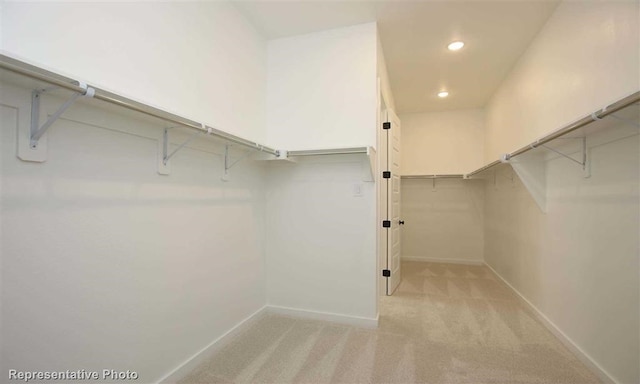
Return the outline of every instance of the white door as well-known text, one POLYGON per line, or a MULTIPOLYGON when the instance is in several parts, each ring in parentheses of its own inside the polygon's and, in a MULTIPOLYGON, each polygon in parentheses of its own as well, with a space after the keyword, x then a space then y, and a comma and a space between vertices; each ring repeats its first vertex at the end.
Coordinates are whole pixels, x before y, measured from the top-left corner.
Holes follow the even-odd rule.
POLYGON ((400 164, 400 120, 390 108, 387 112, 387 116, 390 126, 387 130, 387 169, 390 173, 390 177, 385 179, 387 184, 387 220, 389 221, 387 229, 387 274, 391 274, 387 278, 387 295, 392 295, 399 284, 401 279, 401 268, 400 257, 401 253, 400 232, 400 228, 403 223, 400 217, 400 208, 401 200, 400 189, 401 185, 400 164))

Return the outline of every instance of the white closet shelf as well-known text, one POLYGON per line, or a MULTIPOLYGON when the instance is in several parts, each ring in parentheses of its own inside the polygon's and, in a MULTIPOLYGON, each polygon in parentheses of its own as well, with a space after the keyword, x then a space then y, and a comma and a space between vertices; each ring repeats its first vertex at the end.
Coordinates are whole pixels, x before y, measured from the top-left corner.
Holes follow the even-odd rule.
MULTIPOLYGON (((486 178, 486 171, 501 164, 509 165, 528 191, 542 212, 547 213, 546 161, 553 158, 563 158, 580 167, 585 178, 591 177, 591 161, 590 148, 616 140, 638 135, 640 131, 640 90, 619 100, 547 135, 515 151, 502 155, 500 159, 492 162, 466 175, 465 178, 478 177, 486 178)), ((497 185, 497 179, 500 172, 496 167, 492 175, 494 187, 497 185)), ((513 172, 511 178, 513 182, 513 172)))
POLYGON ((369 154, 373 148, 365 146, 363 147, 334 148, 321 149, 299 150, 286 151, 289 157, 304 156, 332 155, 349 154, 369 154))
MULTIPOLYGON (((503 154, 500 159, 494 161, 465 175, 465 178, 470 178, 483 172, 493 167, 502 163, 507 163, 510 159, 528 152, 544 145, 549 142, 569 134, 579 129, 584 128, 595 122, 597 122, 608 116, 617 117, 615 113, 632 105, 640 102, 640 90, 623 98, 576 121, 552 132, 544 137, 540 138, 533 142, 510 153, 503 154)), ((581 165, 586 168, 586 161, 581 165)))
POLYGON ((403 175, 402 174, 401 179, 460 179, 465 178, 465 174, 432 174, 428 175, 422 174, 420 175, 403 175))
MULTIPOLYGON (((0 79, 21 86, 33 89, 31 129, 26 134, 30 141, 31 150, 24 150, 21 160, 42 162, 46 159, 38 150, 38 140, 64 111, 81 98, 99 100, 117 108, 123 108, 171 124, 173 127, 165 127, 163 138, 159 168, 159 173, 168 174, 168 162, 175 153, 201 134, 208 134, 229 143, 235 144, 255 150, 262 154, 263 159, 272 159, 295 161, 295 157, 306 156, 360 154, 366 155, 368 160, 363 163, 364 181, 374 181, 376 150, 370 146, 287 151, 275 149, 247 139, 240 137, 203 123, 195 121, 126 97, 76 80, 0 53, 0 79), (58 109, 44 124, 40 125, 38 119, 32 117, 39 115, 39 100, 43 93, 57 93, 61 90, 73 92, 71 98, 58 109), (194 134, 170 153, 168 146, 168 128, 182 127, 194 130, 194 134)), ((225 173, 234 165, 229 161, 227 148, 225 158, 225 173)), ((262 159, 259 155, 254 159, 262 159)))
MULTIPOLYGON (((191 129, 214 136, 225 141, 273 155, 278 157, 279 151, 261 144, 232 134, 206 124, 189 119, 149 105, 136 101, 115 93, 107 91, 91 85, 85 84, 76 80, 16 59, 9 56, 0 54, 0 68, 6 72, 1 75, 4 80, 8 79, 7 72, 16 74, 37 81, 27 84, 34 90, 34 94, 44 92, 41 83, 53 85, 54 89, 64 89, 74 93, 74 97, 59 110, 60 114, 74 102, 78 95, 85 96, 146 115, 182 127, 191 129)), ((36 143, 33 147, 37 146, 37 139, 45 132, 32 129, 32 138, 36 143)), ((46 121, 44 129, 48 128, 54 121, 46 121)), ((50 92, 51 88, 44 90, 50 92)))
POLYGON ((298 150, 290 151, 286 151, 286 157, 291 158, 309 156, 341 155, 350 155, 357 154, 366 155, 366 158, 362 161, 363 174, 362 179, 365 181, 371 182, 375 181, 376 169, 376 156, 377 154, 375 148, 368 146, 363 146, 361 147, 329 148, 321 149, 298 150))
MULTIPOLYGON (((485 172, 501 164, 509 165, 522 182, 543 213, 547 211, 546 169, 545 161, 550 155, 560 157, 572 162, 581 167, 584 177, 590 177, 590 147, 611 141, 612 138, 619 139, 640 134, 640 90, 615 102, 553 132, 529 144, 510 153, 503 154, 500 159, 491 162, 467 174, 424 174, 402 175, 401 179, 432 179, 434 191, 436 179, 455 178, 470 179, 474 177, 487 178, 485 172), (618 128, 603 136, 604 131, 615 127, 629 127, 624 129, 618 128), (519 161, 513 161, 517 156, 522 156, 519 161), (553 147, 548 145, 552 142, 556 143, 553 147)), ((497 173, 493 172, 493 182, 496 186, 497 173)))

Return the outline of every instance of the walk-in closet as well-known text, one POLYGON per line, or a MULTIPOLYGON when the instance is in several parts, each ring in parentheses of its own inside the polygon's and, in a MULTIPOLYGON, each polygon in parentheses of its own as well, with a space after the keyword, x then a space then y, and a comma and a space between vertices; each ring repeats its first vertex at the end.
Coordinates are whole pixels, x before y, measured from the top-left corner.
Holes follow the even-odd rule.
POLYGON ((5 1, 0 8, 0 383, 201 383, 567 383, 640 383, 640 3, 636 1, 247 1, 43 2, 5 1))

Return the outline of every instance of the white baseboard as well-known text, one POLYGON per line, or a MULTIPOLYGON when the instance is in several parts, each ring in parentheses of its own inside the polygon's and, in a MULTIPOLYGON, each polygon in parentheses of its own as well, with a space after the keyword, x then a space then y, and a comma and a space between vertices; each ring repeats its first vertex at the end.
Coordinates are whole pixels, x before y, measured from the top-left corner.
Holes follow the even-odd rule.
POLYGON ((201 363, 228 344, 235 336, 245 331, 251 326, 267 312, 266 305, 243 320, 224 334, 213 341, 203 349, 193 355, 168 374, 158 381, 158 383, 167 384, 176 382, 185 377, 190 373, 201 363))
POLYGON ((427 262, 442 263, 462 264, 467 265, 485 265, 484 261, 480 260, 455 259, 450 259, 434 258, 424 257, 406 256, 402 256, 401 261, 427 262))
POLYGON ((563 345, 567 348, 583 363, 595 374, 606 383, 613 384, 619 384, 608 373, 585 352, 578 346, 556 325, 548 318, 535 306, 507 281, 491 267, 488 263, 484 263, 488 268, 497 278, 511 289, 528 308, 535 317, 557 338, 561 341, 563 345))
POLYGON ((378 315, 374 318, 369 318, 331 313, 285 307, 268 305, 266 310, 270 313, 294 317, 326 321, 370 328, 376 328, 378 325, 378 315))

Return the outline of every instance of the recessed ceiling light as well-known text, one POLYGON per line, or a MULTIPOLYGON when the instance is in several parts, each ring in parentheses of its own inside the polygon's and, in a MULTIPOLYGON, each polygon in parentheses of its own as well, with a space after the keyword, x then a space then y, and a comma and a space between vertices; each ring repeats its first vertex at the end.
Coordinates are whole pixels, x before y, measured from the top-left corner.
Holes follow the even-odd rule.
POLYGON ((457 41, 453 42, 448 45, 448 49, 452 51, 456 51, 461 49, 464 45, 465 44, 461 41, 457 41))
POLYGON ((446 91, 442 91, 442 92, 437 93, 438 97, 443 98, 447 97, 450 94, 446 91))

